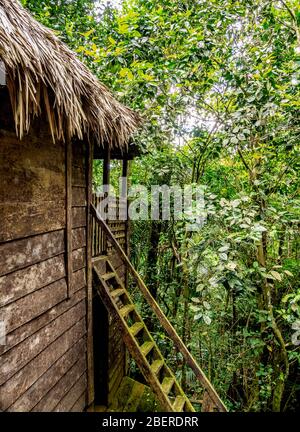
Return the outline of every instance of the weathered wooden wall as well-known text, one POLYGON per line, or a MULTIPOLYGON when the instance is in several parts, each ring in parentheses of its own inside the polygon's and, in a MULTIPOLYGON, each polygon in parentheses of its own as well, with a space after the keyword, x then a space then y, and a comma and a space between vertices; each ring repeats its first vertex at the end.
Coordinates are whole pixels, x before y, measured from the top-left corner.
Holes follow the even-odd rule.
MULTIPOLYGON (((68 286, 67 228, 67 215, 66 146, 62 143, 53 143, 47 125, 36 122, 28 135, 20 142, 16 137, 6 89, 0 89, 0 304, 0 321, 5 321, 7 334, 6 345, 0 347, 0 410, 15 411, 82 411, 91 400, 93 390, 91 365, 88 384, 87 348, 91 348, 91 340, 87 344, 87 328, 91 329, 91 308, 87 309, 87 241, 88 155, 88 150, 83 143, 74 143, 72 151, 71 219, 72 259, 72 286, 68 286)), ((108 366, 108 402, 112 400, 124 375, 126 366, 126 354, 121 335, 111 318, 109 323, 108 366)), ((124 270, 120 262, 113 261, 121 277, 125 277, 124 270)), ((125 241, 123 232, 118 232, 121 242, 125 241)), ((102 341, 93 341, 100 345, 102 341)))
POLYGON ((7 333, 6 345, 0 347, 0 410, 15 411, 82 411, 86 405, 87 386, 86 335, 86 245, 87 197, 85 146, 75 145, 73 153, 72 256, 73 265, 72 294, 69 299, 66 275, 66 170, 65 147, 62 143, 53 144, 47 126, 36 124, 28 135, 20 142, 12 129, 6 95, 1 89, 0 134, 0 319, 5 322, 7 333))

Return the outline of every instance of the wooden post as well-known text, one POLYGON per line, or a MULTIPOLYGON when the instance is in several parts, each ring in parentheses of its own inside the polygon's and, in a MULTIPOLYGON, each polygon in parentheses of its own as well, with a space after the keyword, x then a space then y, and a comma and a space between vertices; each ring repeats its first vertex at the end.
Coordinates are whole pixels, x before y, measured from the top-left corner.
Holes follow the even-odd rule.
MULTIPOLYGON (((128 209, 128 176, 129 164, 127 159, 123 159, 122 170, 122 182, 120 194, 120 200, 122 211, 120 214, 120 218, 118 219, 125 221, 125 243, 124 248, 126 252, 126 253, 129 257, 129 232, 128 209)), ((128 287, 128 272, 126 268, 125 281, 125 285, 127 289, 128 287)))
POLYGON ((110 151, 108 148, 105 153, 105 155, 103 163, 103 185, 109 185, 110 183, 110 166, 111 158, 110 151))
MULTIPOLYGON (((106 149, 105 154, 105 156, 103 162, 103 185, 109 186, 110 184, 110 166, 111 158, 110 149, 106 149)), ((103 243, 106 247, 103 247, 103 252, 107 254, 107 247, 108 249, 107 240, 105 233, 103 231, 103 243)), ((104 199, 108 197, 109 197, 109 188, 107 192, 107 193, 104 194, 104 199)), ((103 209, 104 212, 108 212, 108 207, 107 207, 103 209)))
POLYGON ((128 160, 126 159, 124 159, 122 165, 122 179, 123 177, 121 192, 121 197, 125 199, 127 198, 127 193, 128 183, 127 179, 128 175, 128 160))
POLYGON ((67 277, 68 297, 69 298, 71 297, 73 289, 72 276, 73 276, 72 247, 72 141, 68 137, 66 145, 66 224, 65 241, 66 247, 65 251, 66 255, 66 273, 67 277))
POLYGON ((92 234, 93 230, 92 225, 92 220, 93 218, 90 211, 90 205, 92 201, 92 175, 93 153, 93 147, 91 143, 88 144, 86 171, 87 197, 87 211, 86 252, 87 268, 87 317, 86 315, 87 323, 87 369, 88 391, 88 399, 87 403, 89 407, 94 401, 94 369, 93 346, 93 304, 92 281, 92 242, 93 244, 92 234))

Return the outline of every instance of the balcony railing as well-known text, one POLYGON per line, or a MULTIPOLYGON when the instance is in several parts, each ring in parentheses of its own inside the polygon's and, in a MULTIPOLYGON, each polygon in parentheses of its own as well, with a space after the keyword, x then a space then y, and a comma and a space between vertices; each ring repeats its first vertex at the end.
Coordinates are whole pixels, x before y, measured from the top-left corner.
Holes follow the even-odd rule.
MULTIPOLYGON (((109 209, 106 222, 120 245, 126 252, 127 249, 128 230, 127 217, 127 199, 112 197, 108 201, 109 209)), ((92 256, 95 257, 102 255, 110 254, 112 250, 112 247, 105 233, 99 224, 96 224, 93 217, 92 226, 92 256)), ((104 198, 93 194, 93 204, 99 211, 103 203, 104 198)), ((107 197, 106 202, 107 204, 107 197)))

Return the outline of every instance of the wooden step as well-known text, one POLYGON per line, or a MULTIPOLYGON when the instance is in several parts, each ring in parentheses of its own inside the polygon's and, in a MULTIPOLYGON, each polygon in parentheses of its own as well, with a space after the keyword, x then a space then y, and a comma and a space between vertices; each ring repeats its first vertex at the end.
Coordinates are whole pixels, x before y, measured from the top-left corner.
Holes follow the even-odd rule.
POLYGON ((115 277, 116 275, 116 273, 115 272, 111 272, 109 273, 104 274, 100 277, 106 281, 107 281, 115 277))
POLYGON ((150 341, 145 341, 147 342, 144 342, 140 349, 141 349, 142 354, 146 357, 148 353, 152 350, 155 345, 154 342, 150 341))
POLYGON ((106 255, 102 255, 92 258, 92 262, 93 264, 97 264, 98 262, 102 262, 107 260, 108 258, 108 256, 106 255))
POLYGON ((136 336, 144 327, 144 323, 142 322, 136 322, 134 325, 129 328, 129 330, 131 334, 131 335, 136 336))
POLYGON ((183 411, 186 400, 184 396, 177 396, 173 405, 174 411, 177 412, 181 412, 183 411))
POLYGON ((131 312, 135 309, 134 305, 132 304, 130 304, 125 306, 120 309, 119 310, 120 315, 124 318, 131 312))
POLYGON ((164 360, 160 359, 158 359, 154 361, 151 365, 151 369, 154 374, 157 375, 163 366, 164 364, 164 360))
POLYGON ((115 290, 110 293, 111 297, 114 299, 118 298, 127 292, 126 291, 126 290, 122 288, 119 288, 115 290))
POLYGON ((163 379, 162 386, 163 391, 165 394, 169 394, 172 388, 175 381, 174 378, 170 377, 166 377, 163 379))

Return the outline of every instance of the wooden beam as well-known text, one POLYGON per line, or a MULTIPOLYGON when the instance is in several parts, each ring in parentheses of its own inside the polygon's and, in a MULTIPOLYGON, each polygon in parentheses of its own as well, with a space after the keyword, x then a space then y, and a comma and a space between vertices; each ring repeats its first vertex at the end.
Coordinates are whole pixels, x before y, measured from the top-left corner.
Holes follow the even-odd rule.
MULTIPOLYGON (((134 143, 129 143, 128 147, 128 151, 124 154, 124 152, 117 148, 111 149, 111 159, 118 160, 123 160, 125 156, 128 160, 132 160, 142 155, 141 149, 136 145, 132 144, 134 143)), ((104 149, 102 146, 96 145, 94 147, 94 159, 102 160, 105 156, 106 148, 108 145, 108 143, 104 143, 105 147, 104 149)))
POLYGON ((69 299, 72 295, 73 286, 72 279, 73 273, 72 250, 73 250, 72 243, 72 143, 71 139, 68 139, 66 145, 66 233, 65 237, 66 247, 66 272, 67 276, 68 296, 69 299))
POLYGON ((87 364, 88 395, 88 406, 93 403, 95 394, 94 389, 94 369, 93 346, 93 308, 92 277, 92 241, 93 243, 92 234, 93 230, 92 226, 93 220, 90 210, 90 203, 92 203, 92 186, 93 152, 93 146, 89 142, 88 146, 86 170, 87 200, 88 205, 87 208, 87 227, 86 234, 87 232, 86 244, 87 288, 87 364))

